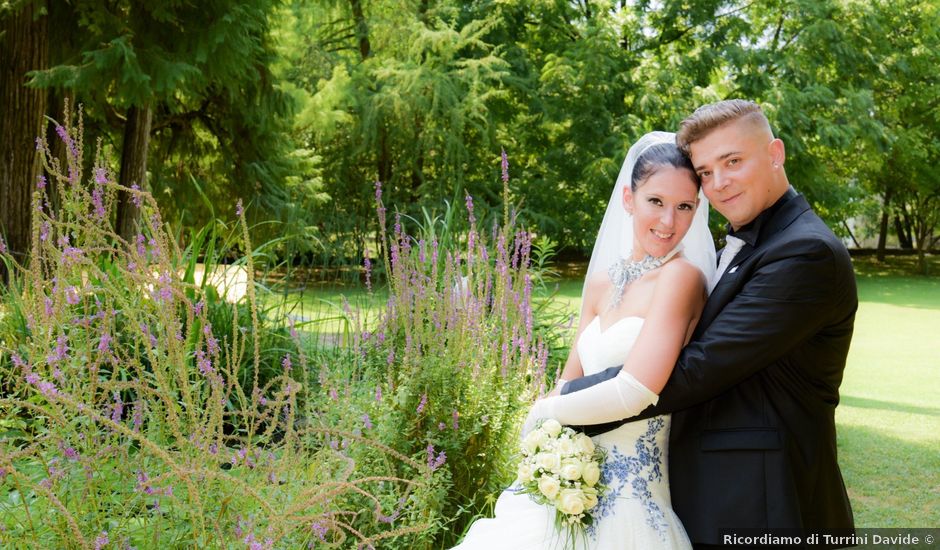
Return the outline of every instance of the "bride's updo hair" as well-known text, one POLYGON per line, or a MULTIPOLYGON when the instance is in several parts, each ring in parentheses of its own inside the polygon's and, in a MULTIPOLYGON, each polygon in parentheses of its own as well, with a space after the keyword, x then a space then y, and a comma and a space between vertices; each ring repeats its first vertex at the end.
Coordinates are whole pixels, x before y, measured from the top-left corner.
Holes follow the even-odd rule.
POLYGON ((662 167, 671 166, 678 169, 687 169, 690 173, 690 177, 698 188, 700 183, 690 159, 682 153, 674 143, 662 143, 651 146, 642 153, 635 163, 631 177, 631 190, 634 191, 662 167))

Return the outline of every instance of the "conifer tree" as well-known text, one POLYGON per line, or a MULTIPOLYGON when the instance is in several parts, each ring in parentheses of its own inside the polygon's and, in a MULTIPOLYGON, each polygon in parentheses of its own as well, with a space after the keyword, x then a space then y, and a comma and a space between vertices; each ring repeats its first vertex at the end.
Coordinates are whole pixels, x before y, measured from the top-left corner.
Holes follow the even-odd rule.
POLYGON ((0 3, 0 138, 4 143, 0 150, 0 235, 6 247, 16 256, 26 255, 30 245, 32 204, 31 197, 40 173, 39 159, 34 147, 34 140, 41 132, 45 110, 45 92, 26 86, 29 71, 45 68, 48 61, 47 21, 42 1, 25 1, 0 3))
MULTIPOLYGON (((268 69, 274 57, 268 34, 275 0, 234 1, 226 0, 196 3, 126 0, 111 3, 77 0, 72 5, 72 16, 77 25, 70 31, 78 34, 74 51, 66 53, 55 67, 34 74, 35 85, 71 90, 95 114, 109 122, 121 145, 120 183, 126 187, 145 187, 148 170, 164 173, 164 167, 147 166, 152 136, 169 141, 163 147, 164 154, 198 147, 192 142, 200 133, 209 135, 226 160, 220 174, 229 177, 247 201, 264 190, 276 192, 285 174, 285 152, 269 145, 284 142, 274 137, 283 129, 280 121, 290 113, 290 102, 277 88, 268 69)), ((126 239, 133 235, 138 214, 127 193, 120 195, 115 229, 126 239)), ((197 197, 194 189, 186 189, 184 197, 176 197, 192 204, 197 197)), ((227 185, 217 178, 213 183, 227 185)), ((231 197, 231 190, 220 193, 231 197)))

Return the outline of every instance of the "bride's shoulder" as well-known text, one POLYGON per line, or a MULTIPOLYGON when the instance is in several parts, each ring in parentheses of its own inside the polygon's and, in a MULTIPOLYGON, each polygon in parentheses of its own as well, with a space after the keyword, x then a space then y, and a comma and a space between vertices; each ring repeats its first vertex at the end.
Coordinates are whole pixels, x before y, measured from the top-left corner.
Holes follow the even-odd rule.
POLYGON ((599 270, 587 278, 585 286, 585 293, 590 294, 594 294, 598 293, 602 294, 608 290, 613 286, 613 283, 608 272, 603 270, 599 270))
POLYGON ((613 287, 613 283, 610 276, 606 270, 600 270, 591 275, 586 279, 584 291, 583 302, 589 306, 589 311, 597 311, 601 300, 610 293, 613 287))
POLYGON ((671 286, 677 284, 686 284, 694 286, 704 286, 704 276, 701 270, 694 264, 682 256, 679 256, 663 265, 661 269, 660 282, 665 283, 671 286))

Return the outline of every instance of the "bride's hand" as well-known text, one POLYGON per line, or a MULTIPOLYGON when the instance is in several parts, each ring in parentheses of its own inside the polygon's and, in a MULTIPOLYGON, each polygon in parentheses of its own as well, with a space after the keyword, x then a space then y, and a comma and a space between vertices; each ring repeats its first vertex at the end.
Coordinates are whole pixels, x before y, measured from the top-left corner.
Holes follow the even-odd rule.
POLYGON ((547 397, 535 401, 530 409, 525 421, 524 421, 521 433, 521 438, 525 438, 532 430, 534 430, 539 421, 547 417, 546 404, 547 399, 551 399, 551 397, 547 397))

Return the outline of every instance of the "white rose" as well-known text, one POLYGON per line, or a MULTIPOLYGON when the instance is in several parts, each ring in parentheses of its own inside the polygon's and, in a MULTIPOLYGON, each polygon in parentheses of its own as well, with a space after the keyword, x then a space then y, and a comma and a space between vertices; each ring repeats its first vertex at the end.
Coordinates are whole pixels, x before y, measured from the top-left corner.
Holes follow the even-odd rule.
POLYGON ((544 447, 548 435, 541 430, 533 430, 523 439, 523 449, 527 455, 534 455, 540 447, 544 447))
POLYGON ((561 466, 561 460, 558 454, 543 452, 536 455, 536 462, 538 466, 544 470, 552 472, 557 472, 561 466))
POLYGON ((560 484, 559 480, 551 476, 544 476, 539 479, 538 484, 539 491, 550 500, 554 500, 560 489, 560 484))
POLYGON ((590 510, 594 508, 598 503, 598 499, 597 490, 593 488, 588 487, 582 489, 583 493, 583 498, 584 510, 590 510))
POLYGON ((544 421, 541 425, 540 428, 546 432, 550 437, 557 437, 561 431, 562 427, 560 423, 557 420, 549 418, 544 421))
POLYGON ((534 470, 532 465, 526 462, 524 462, 519 465, 517 473, 519 480, 523 483, 527 483, 533 480, 533 476, 534 470))
POLYGON ((586 485, 590 487, 594 487, 600 479, 600 469, 596 463, 592 462, 587 462, 582 469, 582 476, 586 485))
POLYGON ((558 510, 565 514, 576 516, 584 512, 584 508, 583 495, 581 491, 577 489, 566 489, 561 491, 561 492, 556 503, 558 510))
POLYGON ((595 446, 591 438, 581 432, 575 436, 575 444, 580 452, 586 455, 592 455, 595 451, 595 446))
POLYGON ((583 466, 580 460, 573 458, 571 459, 567 459, 563 461, 560 473, 563 478, 574 481, 580 479, 582 476, 582 472, 583 466))
POLYGON ((559 453, 565 456, 570 456, 575 454, 577 449, 575 444, 570 438, 564 437, 558 440, 557 439, 556 449, 559 453))

